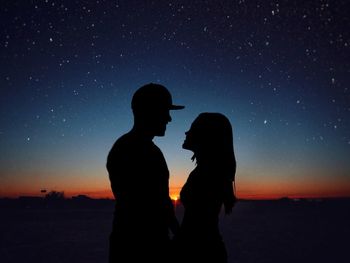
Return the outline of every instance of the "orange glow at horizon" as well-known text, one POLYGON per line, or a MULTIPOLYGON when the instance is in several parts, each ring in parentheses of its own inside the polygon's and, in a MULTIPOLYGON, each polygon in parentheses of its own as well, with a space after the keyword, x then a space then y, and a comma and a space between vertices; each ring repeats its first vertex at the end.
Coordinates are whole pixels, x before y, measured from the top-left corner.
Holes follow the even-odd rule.
MULTIPOLYGON (((264 180, 258 180, 254 177, 241 175, 236 179, 236 193, 238 198, 243 199, 275 199, 283 197, 299 198, 336 197, 350 197, 350 181, 346 176, 340 177, 321 177, 316 178, 311 176, 301 178, 285 179, 281 180, 280 178, 264 177, 264 180)), ((47 193, 41 193, 40 190, 44 189, 48 192, 53 190, 56 191, 64 192, 65 197, 69 198, 77 195, 86 195, 92 198, 105 198, 114 199, 107 176, 101 176, 97 181, 93 174, 101 174, 97 171, 89 172, 92 174, 86 173, 84 179, 77 174, 67 173, 63 176, 58 174, 53 174, 49 179, 44 176, 45 172, 27 173, 25 180, 15 181, 11 178, 19 178, 16 174, 12 174, 11 177, 2 178, 0 182, 0 197, 6 197, 15 198, 21 196, 43 196, 47 193)), ((182 185, 182 183, 174 179, 181 178, 179 174, 170 182, 169 193, 170 197, 174 200, 178 200, 182 185)))
MULTIPOLYGON (((311 198, 334 197, 350 197, 350 185, 337 189, 322 189, 318 188, 312 189, 301 189, 289 188, 288 191, 281 191, 270 189, 253 188, 238 190, 236 192, 238 199, 276 199, 284 197, 297 198, 311 198)), ((101 198, 114 199, 112 191, 106 188, 105 190, 85 190, 81 189, 80 191, 63 191, 66 198, 70 198, 73 196, 82 195, 86 195, 92 198, 100 199, 101 198)), ((13 191, 1 191, 0 197, 16 198, 20 196, 44 196, 48 191, 45 193, 41 193, 38 191, 23 190, 15 191, 13 188, 13 191)), ((170 188, 170 198, 175 201, 179 200, 179 191, 178 187, 170 188)))
POLYGON ((255 183, 242 180, 240 184, 236 185, 237 196, 242 199, 273 199, 285 197, 296 198, 310 198, 333 197, 350 197, 350 181, 345 178, 339 178, 331 181, 328 177, 327 179, 309 180, 299 180, 284 182, 273 180, 275 181, 255 182, 255 183))

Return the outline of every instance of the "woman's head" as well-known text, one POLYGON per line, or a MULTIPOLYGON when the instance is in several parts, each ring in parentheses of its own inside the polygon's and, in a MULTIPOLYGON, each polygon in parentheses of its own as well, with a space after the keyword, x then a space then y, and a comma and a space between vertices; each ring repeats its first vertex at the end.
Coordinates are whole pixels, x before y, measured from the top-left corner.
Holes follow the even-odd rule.
POLYGON ((194 121, 191 126, 189 131, 186 132, 186 138, 183 144, 183 148, 193 151, 195 155, 215 155, 219 153, 233 152, 233 143, 232 128, 230 122, 227 117, 222 114, 218 113, 209 113, 205 112, 200 114, 194 121))

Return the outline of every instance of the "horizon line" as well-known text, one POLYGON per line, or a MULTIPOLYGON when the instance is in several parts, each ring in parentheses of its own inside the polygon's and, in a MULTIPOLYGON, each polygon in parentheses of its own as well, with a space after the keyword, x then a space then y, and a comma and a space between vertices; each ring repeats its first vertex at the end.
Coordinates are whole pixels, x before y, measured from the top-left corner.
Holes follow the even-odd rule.
MULTIPOLYGON (((290 199, 288 200, 310 199, 345 199, 350 198, 350 194, 348 195, 325 195, 321 196, 315 195, 306 196, 308 195, 301 196, 303 195, 297 196, 287 196, 289 195, 282 196, 282 195, 277 197, 277 196, 272 197, 272 196, 259 197, 255 196, 237 198, 237 200, 246 201, 273 200, 290 199)), ((113 201, 116 199, 113 197, 94 197, 84 194, 78 194, 76 195, 69 196, 65 196, 64 195, 63 200, 69 200, 81 197, 81 198, 85 198, 93 200, 109 200, 113 201)), ((45 196, 35 195, 20 195, 18 196, 0 196, 0 200, 3 199, 8 199, 15 200, 23 198, 38 198, 45 199, 45 196)), ((170 197, 172 201, 178 202, 182 202, 181 201, 177 196, 176 198, 170 197)))

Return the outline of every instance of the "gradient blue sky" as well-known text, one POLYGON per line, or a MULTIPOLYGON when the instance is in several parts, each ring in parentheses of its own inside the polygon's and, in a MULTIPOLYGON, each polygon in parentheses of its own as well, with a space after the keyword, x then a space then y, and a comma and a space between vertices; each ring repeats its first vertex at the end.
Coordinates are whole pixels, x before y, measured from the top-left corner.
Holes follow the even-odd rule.
POLYGON ((144 83, 155 82, 168 86, 175 102, 186 105, 186 110, 173 112, 173 121, 168 125, 166 137, 154 139, 156 143, 164 152, 171 174, 170 187, 181 187, 194 165, 190 159, 191 153, 181 149, 184 133, 200 112, 221 112, 231 120, 234 130, 234 145, 238 164, 237 187, 240 196, 245 197, 316 195, 350 195, 350 189, 350 97, 349 93, 350 73, 348 1, 315 1, 304 3, 297 1, 87 1, 6 1, 1 8, 1 26, 0 161, 0 196, 16 196, 26 194, 40 194, 40 189, 64 191, 69 195, 81 193, 97 196, 110 196, 108 177, 105 167, 106 156, 115 139, 132 127, 130 103, 133 92, 144 83))

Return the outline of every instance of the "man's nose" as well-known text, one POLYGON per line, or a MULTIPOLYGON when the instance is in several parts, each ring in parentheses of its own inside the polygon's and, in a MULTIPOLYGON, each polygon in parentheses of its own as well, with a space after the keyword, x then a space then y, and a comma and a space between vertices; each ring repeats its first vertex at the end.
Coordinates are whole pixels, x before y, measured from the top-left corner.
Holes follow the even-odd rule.
POLYGON ((167 121, 170 122, 172 121, 172 119, 169 113, 167 121))

